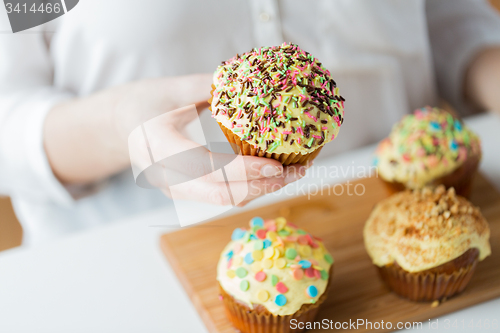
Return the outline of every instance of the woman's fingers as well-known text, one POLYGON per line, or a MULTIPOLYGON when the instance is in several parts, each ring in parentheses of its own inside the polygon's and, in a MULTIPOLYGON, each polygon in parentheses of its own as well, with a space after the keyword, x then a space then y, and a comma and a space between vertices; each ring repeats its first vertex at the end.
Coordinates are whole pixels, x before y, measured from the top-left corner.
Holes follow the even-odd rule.
POLYGON ((241 205, 264 195, 278 190, 290 183, 302 178, 305 174, 307 167, 299 165, 294 165, 286 167, 284 173, 276 177, 272 177, 247 181, 235 181, 226 183, 220 182, 208 182, 199 180, 177 185, 164 189, 164 193, 175 200, 191 200, 204 202, 219 205, 241 205))

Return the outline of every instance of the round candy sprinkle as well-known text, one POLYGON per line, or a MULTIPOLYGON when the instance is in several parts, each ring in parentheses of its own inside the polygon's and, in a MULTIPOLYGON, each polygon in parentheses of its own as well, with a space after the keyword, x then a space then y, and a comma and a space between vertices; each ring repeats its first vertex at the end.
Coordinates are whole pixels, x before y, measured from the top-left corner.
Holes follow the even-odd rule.
POLYGON ((270 240, 266 239, 263 242, 263 248, 265 249, 269 248, 272 244, 272 242, 270 240))
POLYGON ((242 263, 243 265, 243 258, 240 256, 234 256, 233 259, 233 264, 236 266, 241 266, 242 263))
POLYGON ((285 296, 280 294, 281 295, 277 295, 275 299, 275 304, 279 306, 284 306, 287 302, 287 300, 285 296))
POLYGON ((286 236, 287 236, 291 233, 288 230, 284 229, 278 231, 278 235, 283 237, 286 236))
POLYGON ((256 226, 263 227, 264 225, 264 220, 260 217, 255 217, 251 219, 250 224, 252 227, 256 226))
POLYGON ((237 254, 243 249, 243 245, 240 243, 235 243, 233 249, 234 253, 237 254))
POLYGON ((266 238, 266 233, 268 232, 264 229, 260 229, 256 231, 256 234, 257 238, 262 239, 262 240, 266 238))
POLYGON ((331 255, 327 253, 327 254, 324 255, 324 258, 327 263, 332 264, 334 261, 332 256, 331 255))
POLYGON ((281 282, 279 282, 276 284, 276 288, 278 292, 283 294, 287 292, 288 292, 288 287, 287 289, 286 285, 281 282))
POLYGON ((242 280, 240 283, 240 289, 243 291, 247 291, 249 288, 249 282, 246 280, 242 280))
POLYGON ((244 278, 247 274, 248 273, 246 269, 242 267, 238 267, 236 270, 236 275, 240 278, 244 278))
POLYGON ((262 250, 264 248, 263 245, 263 241, 261 240, 256 240, 254 243, 254 250, 262 250))
POLYGON ((257 240, 257 238, 254 234, 250 234, 250 240, 257 240))
POLYGON ((320 260, 324 258, 324 257, 323 253, 321 249, 314 249, 313 251, 313 255, 316 260, 320 260))
POLYGON ((316 287, 312 285, 310 286, 308 286, 306 290, 307 295, 312 298, 316 297, 318 295, 318 291, 316 287))
POLYGON ((275 241, 277 238, 277 233, 274 231, 269 231, 267 234, 267 239, 268 237, 270 241, 275 241))
POLYGON ((314 273, 316 278, 319 279, 321 278, 321 271, 316 269, 315 268, 314 273))
POLYGON ((305 273, 307 277, 312 278, 316 277, 315 276, 314 269, 312 267, 308 267, 310 268, 305 269, 305 273))
POLYGON ((304 274, 303 270, 299 268, 300 269, 296 269, 292 271, 293 278, 296 280, 301 280, 303 278, 304 274))
POLYGON ((275 253, 275 249, 271 247, 264 249, 264 258, 268 259, 273 258, 273 257, 275 253))
POLYGON ((295 249, 291 248, 290 248, 288 249, 287 249, 285 254, 286 258, 291 259, 289 260, 294 260, 297 256, 297 251, 295 249))
POLYGON ((265 269, 269 269, 273 267, 273 260, 269 259, 264 259, 261 263, 263 268, 265 269))
POLYGON ((262 229, 263 228, 257 225, 255 227, 254 225, 251 229, 251 230, 254 234, 255 239, 257 239, 257 238, 256 234, 258 230, 262 229))
POLYGON ((310 267, 311 267, 311 263, 307 260, 302 260, 297 263, 303 268, 306 269, 310 267))
POLYGON ((265 272, 261 271, 259 272, 257 272, 255 276, 255 280, 259 282, 263 282, 266 278, 267 276, 265 272))
POLYGON ((276 275, 272 275, 271 278, 271 282, 273 286, 276 286, 279 280, 277 276, 276 275))
POLYGON ((305 230, 299 229, 297 231, 298 234, 303 235, 304 235, 308 233, 304 231, 305 230))
POLYGON ((328 272, 327 272, 324 270, 323 270, 319 273, 321 273, 321 279, 324 280, 328 280, 329 276, 328 272))
POLYGON ((298 237, 298 243, 302 245, 306 245, 308 244, 308 240, 307 235, 302 235, 298 237))
POLYGON ((238 228, 236 228, 233 232, 231 238, 234 241, 238 240, 244 237, 244 236, 246 232, 245 230, 238 228))
POLYGON ((299 252, 302 257, 307 257, 311 256, 312 252, 311 247, 307 245, 301 245, 303 246, 299 246, 299 252))
POLYGON ((283 251, 279 248, 275 248, 274 250, 275 254, 274 252, 274 257, 275 259, 279 258, 283 256, 283 251))
POLYGON ((250 236, 250 233, 246 232, 242 238, 242 241, 246 243, 247 242, 249 242, 251 234, 250 236))
POLYGON ((249 265, 253 263, 254 261, 253 257, 252 259, 252 255, 250 252, 246 254, 244 258, 245 263, 249 265))
POLYGON ((286 264, 286 260, 284 258, 280 258, 275 260, 275 266, 280 269, 281 269, 285 268, 286 264))
POLYGON ((441 128, 440 124, 436 122, 432 121, 429 124, 431 128, 431 129, 436 130, 440 130, 441 128))
POLYGON ((228 270, 226 273, 229 278, 231 278, 231 279, 235 277, 236 275, 234 271, 235 270, 228 270))
POLYGON ((257 296, 260 302, 266 302, 269 298, 270 296, 268 291, 262 289, 258 292, 257 296))
POLYGON ((251 271, 255 273, 262 270, 261 262, 259 261, 255 261, 257 262, 252 263, 250 269, 251 267, 251 271))
POLYGON ((260 261, 263 257, 263 251, 259 250, 256 250, 252 252, 252 258, 256 261, 260 261))

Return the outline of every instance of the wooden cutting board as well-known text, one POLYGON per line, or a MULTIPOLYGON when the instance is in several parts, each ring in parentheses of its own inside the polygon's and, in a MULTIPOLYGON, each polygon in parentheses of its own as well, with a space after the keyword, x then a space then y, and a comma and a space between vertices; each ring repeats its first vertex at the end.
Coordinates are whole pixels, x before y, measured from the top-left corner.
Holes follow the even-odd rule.
MULTIPOLYGON (((222 303, 218 298, 218 290, 216 278, 216 266, 221 252, 228 241, 234 228, 247 226, 250 219, 255 216, 270 218, 281 216, 288 218, 300 227, 323 239, 324 243, 335 259, 335 270, 332 280, 332 290, 328 298, 318 316, 317 321, 327 318, 336 322, 349 322, 349 320, 363 319, 373 322, 415 322, 422 321, 427 325, 429 319, 449 313, 491 299, 500 297, 500 195, 484 177, 478 176, 475 182, 471 201, 481 208, 482 212, 490 224, 492 255, 479 264, 470 284, 462 294, 444 302, 437 307, 431 307, 431 303, 416 303, 405 300, 388 291, 379 278, 365 250, 362 235, 363 226, 374 205, 388 194, 378 179, 372 178, 363 179, 355 182, 365 186, 365 194, 361 196, 336 195, 332 192, 309 197, 297 197, 284 201, 198 226, 183 229, 161 236, 161 247, 210 332, 217 333, 236 332, 225 317, 222 303)), ((337 194, 341 190, 337 185, 337 194)), ((358 328, 358 332, 367 331, 358 328)), ((351 193, 354 186, 351 182, 351 193)))

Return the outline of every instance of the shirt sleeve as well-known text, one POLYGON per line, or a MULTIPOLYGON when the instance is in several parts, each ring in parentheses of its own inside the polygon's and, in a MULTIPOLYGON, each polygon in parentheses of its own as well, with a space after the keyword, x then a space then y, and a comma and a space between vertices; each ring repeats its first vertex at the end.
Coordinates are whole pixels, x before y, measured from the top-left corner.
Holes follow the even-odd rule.
POLYGON ((426 0, 426 12, 429 35, 434 62, 438 87, 440 95, 446 100, 463 116, 473 113, 475 109, 464 101, 463 86, 466 70, 470 62, 479 51, 491 46, 500 46, 500 14, 485 0, 426 0))
POLYGON ((71 93, 53 87, 53 73, 48 44, 42 29, 31 29, 27 32, 14 34, 9 32, 10 27, 5 11, 0 11, 0 76, 0 193, 12 196, 21 196, 32 199, 53 201, 65 205, 71 204, 73 200, 71 196, 55 177, 48 162, 43 145, 43 127, 46 116, 53 106, 63 101, 73 97, 71 93))

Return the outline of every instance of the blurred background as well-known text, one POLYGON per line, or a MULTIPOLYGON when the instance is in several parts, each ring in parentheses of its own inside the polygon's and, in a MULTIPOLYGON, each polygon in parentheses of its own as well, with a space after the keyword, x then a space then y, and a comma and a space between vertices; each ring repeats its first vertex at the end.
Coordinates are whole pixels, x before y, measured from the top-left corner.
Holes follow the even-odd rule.
MULTIPOLYGON (((21 226, 18 221, 12 208, 11 202, 9 198, 0 196, 0 251, 6 250, 21 245, 23 231, 21 226)), ((495 8, 500 11, 500 0, 489 0, 495 8)))

